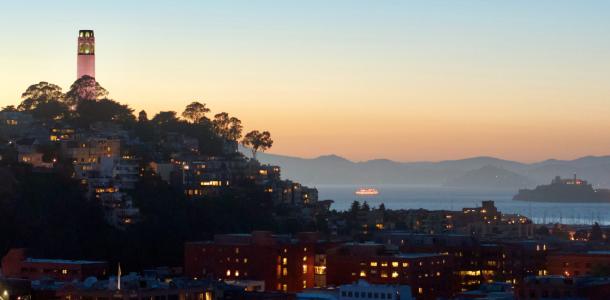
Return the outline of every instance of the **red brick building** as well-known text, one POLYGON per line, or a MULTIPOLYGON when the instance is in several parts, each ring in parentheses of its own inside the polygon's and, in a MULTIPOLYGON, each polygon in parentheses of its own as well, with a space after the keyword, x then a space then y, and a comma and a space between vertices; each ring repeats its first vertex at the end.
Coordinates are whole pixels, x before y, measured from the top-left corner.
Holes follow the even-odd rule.
POLYGON ((294 237, 273 235, 269 232, 258 231, 251 234, 234 234, 216 235, 212 241, 186 243, 184 269, 187 276, 196 277, 207 277, 228 280, 259 280, 265 282, 265 290, 270 291, 276 290, 293 292, 314 286, 314 265, 317 242, 317 235, 313 233, 301 233, 294 237))
POLYGON ((606 272, 610 271, 610 251, 590 251, 585 253, 557 253, 548 256, 547 261, 548 273, 552 275, 561 275, 569 277, 577 276, 596 275, 593 273, 605 271, 606 272))
POLYGON ((453 264, 451 256, 434 253, 401 253, 395 250, 391 251, 381 244, 366 243, 362 244, 349 243, 329 250, 326 257, 327 284, 336 286, 351 283, 363 279, 374 284, 391 284, 410 285, 414 297, 418 299, 433 299, 443 296, 449 297, 454 293, 452 268, 453 264))
POLYGON ((98 277, 103 277, 107 275, 108 266, 106 262, 100 261, 69 260, 57 259, 32 258, 27 256, 27 250, 22 248, 17 249, 11 249, 2 259, 2 275, 8 278, 19 278, 33 280, 44 278, 49 278, 60 281, 65 281, 82 280, 91 276, 98 277))
POLYGON ((531 276, 524 279, 517 287, 515 295, 517 300, 528 299, 579 299, 606 300, 610 294, 610 280, 599 277, 581 277, 575 278, 555 275, 549 276, 531 276))

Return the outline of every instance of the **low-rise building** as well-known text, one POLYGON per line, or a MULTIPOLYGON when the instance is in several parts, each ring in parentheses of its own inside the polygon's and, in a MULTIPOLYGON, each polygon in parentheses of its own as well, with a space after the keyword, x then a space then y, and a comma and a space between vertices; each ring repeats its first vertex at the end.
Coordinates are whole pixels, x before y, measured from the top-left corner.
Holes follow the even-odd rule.
POLYGON ((230 281, 239 280, 259 280, 264 282, 266 291, 281 291, 288 292, 297 291, 314 286, 315 259, 317 240, 317 235, 313 233, 301 233, 294 238, 290 236, 273 235, 269 232, 254 232, 250 234, 234 234, 216 235, 212 241, 198 242, 190 242, 185 245, 185 264, 184 269, 187 276, 200 278, 208 277, 230 281))
POLYGON ((551 275, 547 276, 533 276, 525 278, 522 283, 517 286, 516 299, 571 299, 606 300, 610 294, 610 279, 597 277, 586 277, 574 278, 556 275, 551 275))
POLYGON ((610 251, 590 251, 582 253, 555 253, 548 256, 547 261, 548 273, 551 275, 562 275, 567 277, 582 276, 602 275, 601 273, 607 273, 605 275, 609 275, 610 269, 610 251))
POLYGON ((183 278, 173 278, 166 281, 161 281, 155 278, 149 278, 140 276, 136 274, 130 274, 119 278, 115 277, 111 277, 107 280, 100 280, 90 279, 80 282, 65 284, 58 288, 55 292, 55 297, 62 299, 74 299, 78 300, 93 299, 122 299, 126 300, 137 299, 195 299, 208 300, 221 299, 219 293, 218 283, 205 280, 195 280, 183 278))
POLYGON ((326 262, 327 284, 336 286, 350 283, 363 279, 371 283, 378 284, 409 285, 413 290, 413 296, 419 299, 434 299, 438 297, 447 297, 452 295, 454 290, 452 269, 454 263, 449 255, 437 253, 400 253, 397 248, 375 243, 347 243, 327 251, 326 262))
POLYGON ((22 248, 12 249, 2 258, 2 275, 6 277, 34 280, 45 278, 49 278, 60 281, 65 281, 82 280, 90 276, 94 276, 99 277, 107 275, 108 266, 106 262, 102 261, 74 260, 35 258, 27 256, 27 250, 22 248))

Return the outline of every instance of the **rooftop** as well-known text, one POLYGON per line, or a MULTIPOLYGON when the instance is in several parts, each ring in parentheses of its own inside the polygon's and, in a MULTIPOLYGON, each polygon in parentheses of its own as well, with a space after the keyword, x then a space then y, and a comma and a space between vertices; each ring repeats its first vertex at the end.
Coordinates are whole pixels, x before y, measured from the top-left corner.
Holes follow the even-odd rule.
POLYGON ((410 259, 419 258, 434 257, 441 256, 444 254, 434 253, 401 253, 397 255, 396 256, 396 257, 410 259))
POLYGON ((72 264, 76 265, 85 264, 102 264, 107 262, 101 261, 77 260, 54 259, 44 259, 32 258, 28 258, 24 261, 26 262, 39 263, 62 264, 72 264))

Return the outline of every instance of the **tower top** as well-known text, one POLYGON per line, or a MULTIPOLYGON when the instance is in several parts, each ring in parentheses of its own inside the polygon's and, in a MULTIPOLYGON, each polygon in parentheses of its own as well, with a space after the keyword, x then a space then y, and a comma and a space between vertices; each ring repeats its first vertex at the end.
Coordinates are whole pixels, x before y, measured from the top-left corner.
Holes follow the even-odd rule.
POLYGON ((79 38, 93 38, 94 36, 94 31, 92 30, 80 30, 79 33, 79 38))
POLYGON ((77 79, 81 78, 81 77, 86 75, 91 77, 95 77, 95 39, 93 30, 79 30, 77 45, 77 79))

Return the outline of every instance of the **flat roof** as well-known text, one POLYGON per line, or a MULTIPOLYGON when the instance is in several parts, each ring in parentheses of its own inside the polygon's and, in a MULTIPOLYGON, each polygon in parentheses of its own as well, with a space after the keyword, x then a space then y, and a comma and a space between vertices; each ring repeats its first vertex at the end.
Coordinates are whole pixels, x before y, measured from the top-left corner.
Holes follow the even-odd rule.
POLYGON ((396 256, 396 257, 403 258, 421 258, 432 257, 443 256, 443 254, 437 253, 401 253, 397 255, 396 256))
POLYGON ((26 262, 37 263, 42 263, 63 264, 100 264, 107 263, 104 261, 98 261, 80 260, 76 260, 54 259, 44 259, 32 258, 28 258, 24 261, 26 262))

